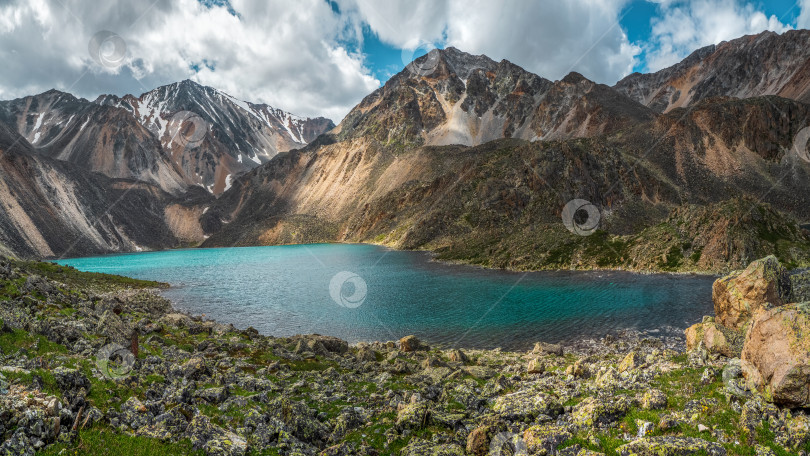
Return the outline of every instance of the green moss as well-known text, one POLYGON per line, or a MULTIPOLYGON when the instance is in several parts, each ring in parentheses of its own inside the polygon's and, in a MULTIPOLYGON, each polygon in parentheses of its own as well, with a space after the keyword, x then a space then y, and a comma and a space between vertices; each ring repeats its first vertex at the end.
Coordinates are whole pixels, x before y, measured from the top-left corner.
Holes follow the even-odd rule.
POLYGON ((73 287, 87 288, 99 291, 112 291, 124 287, 139 289, 152 288, 166 288, 168 284, 158 282, 141 280, 120 276, 107 274, 82 272, 72 267, 49 262, 15 261, 14 266, 22 268, 30 272, 67 285, 73 287))
POLYGON ((37 454, 44 456, 119 456, 123 455, 130 456, 203 456, 205 452, 193 450, 190 442, 186 440, 176 443, 169 443, 154 439, 123 434, 104 429, 92 429, 79 432, 77 442, 70 444, 60 444, 52 445, 37 454))
POLYGON ((334 367, 338 366, 333 362, 321 361, 315 359, 311 360, 291 361, 284 361, 289 366, 291 370, 296 371, 324 371, 330 367, 334 367))

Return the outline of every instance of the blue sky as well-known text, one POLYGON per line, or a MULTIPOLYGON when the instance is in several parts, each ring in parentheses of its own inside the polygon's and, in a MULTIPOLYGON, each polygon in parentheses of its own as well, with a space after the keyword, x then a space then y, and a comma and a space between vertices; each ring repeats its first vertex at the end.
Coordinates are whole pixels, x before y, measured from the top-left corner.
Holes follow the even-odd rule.
POLYGON ((0 100, 40 93, 53 88, 93 100, 101 94, 140 94, 187 78, 224 91, 238 98, 270 105, 303 116, 326 116, 337 122, 354 106, 398 72, 422 49, 452 46, 472 54, 484 54, 496 60, 506 59, 549 80, 559 80, 573 70, 596 82, 612 85, 633 71, 656 71, 676 63, 698 48, 766 30, 782 33, 793 28, 810 28, 810 0, 718 0, 420 0, 163 0, 153 1, 109 0, 100 3, 83 0, 0 0, 0 59, 5 67, 0 73, 0 100), (125 42, 124 52, 112 65, 104 64, 88 45, 100 34, 125 42))
MULTIPOLYGON (((630 42, 639 44, 641 49, 632 71, 645 72, 651 71, 645 59, 645 52, 643 44, 651 42, 652 22, 666 13, 659 3, 645 0, 633 0, 621 10, 619 22, 621 28, 626 34, 630 42)), ((367 26, 363 28, 363 45, 361 50, 366 57, 369 68, 377 79, 383 82, 402 70, 401 49, 380 40, 376 33, 367 26)), ((794 0, 758 0, 748 2, 756 9, 763 12, 767 16, 774 16, 782 22, 796 28, 798 16, 801 10, 800 4, 794 0)), ((419 56, 425 53, 424 49, 418 49, 414 55, 419 56)), ((436 47, 442 47, 438 42, 436 47)))

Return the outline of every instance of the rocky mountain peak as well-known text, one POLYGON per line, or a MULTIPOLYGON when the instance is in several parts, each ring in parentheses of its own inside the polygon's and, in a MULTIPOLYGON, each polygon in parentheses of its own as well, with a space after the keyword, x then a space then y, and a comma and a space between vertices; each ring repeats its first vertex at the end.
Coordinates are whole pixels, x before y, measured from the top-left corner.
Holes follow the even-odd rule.
POLYGON ((586 137, 625 127, 632 121, 651 119, 649 109, 606 86, 599 86, 577 73, 570 74, 561 82, 553 83, 506 60, 496 61, 484 55, 472 55, 451 47, 443 50, 435 50, 418 58, 353 109, 334 132, 339 141, 364 136, 385 143, 444 145, 451 144, 475 145, 501 138, 518 138, 532 140, 553 138, 586 137))
POLYGON ((582 82, 592 82, 586 78, 581 74, 577 72, 571 72, 565 76, 562 80, 562 82, 570 84, 578 84, 582 82))
POLYGON ((613 88, 658 112, 666 112, 679 107, 687 107, 707 98, 719 96, 729 96, 740 98, 768 95, 774 95, 810 103, 810 30, 792 30, 782 34, 767 32, 747 36, 698 49, 681 62, 651 74, 634 73, 618 82, 613 88))

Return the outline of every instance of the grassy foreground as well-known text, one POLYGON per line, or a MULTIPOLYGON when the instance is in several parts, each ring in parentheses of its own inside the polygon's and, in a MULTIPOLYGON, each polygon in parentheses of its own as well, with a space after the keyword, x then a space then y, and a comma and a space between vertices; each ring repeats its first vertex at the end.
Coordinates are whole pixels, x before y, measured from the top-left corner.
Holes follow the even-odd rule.
POLYGON ((157 283, 85 273, 50 264, 11 262, 0 268, 0 406, 1 454, 71 455, 313 455, 461 455, 465 454, 658 455, 682 454, 793 455, 810 452, 810 420, 803 410, 779 409, 751 392, 732 387, 739 383, 724 360, 685 354, 680 337, 652 338, 632 333, 564 347, 541 343, 528 353, 430 348, 416 339, 351 346, 337 339, 321 336, 276 338, 175 313, 166 301, 153 294, 157 283), (111 375, 99 361, 99 351, 110 342, 128 343, 131 332, 137 333, 138 349, 134 364, 111 375))

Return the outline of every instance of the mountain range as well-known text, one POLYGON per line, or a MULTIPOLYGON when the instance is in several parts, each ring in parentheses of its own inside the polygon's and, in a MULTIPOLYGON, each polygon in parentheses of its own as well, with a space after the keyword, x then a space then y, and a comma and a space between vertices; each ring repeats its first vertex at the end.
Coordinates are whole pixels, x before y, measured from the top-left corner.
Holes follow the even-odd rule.
POLYGON ((718 271, 740 266, 771 252, 790 265, 805 265, 810 259, 810 233, 800 225, 810 223, 810 163, 794 150, 794 139, 810 122, 810 30, 748 36, 698 50, 677 65, 652 74, 631 74, 611 88, 573 72, 559 81, 549 81, 514 64, 449 48, 423 55, 360 102, 337 126, 325 118, 303 119, 268 106, 241 101, 215 89, 187 81, 161 87, 138 97, 105 95, 92 102, 56 91, 0 103, 0 249, 19 256, 50 257, 195 245, 210 246, 257 245, 309 242, 374 242, 398 248, 433 250, 443 259, 511 269, 590 268, 718 271), (597 208, 598 229, 586 237, 570 233, 561 219, 568 201, 585 200, 597 208))

